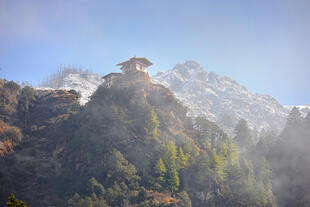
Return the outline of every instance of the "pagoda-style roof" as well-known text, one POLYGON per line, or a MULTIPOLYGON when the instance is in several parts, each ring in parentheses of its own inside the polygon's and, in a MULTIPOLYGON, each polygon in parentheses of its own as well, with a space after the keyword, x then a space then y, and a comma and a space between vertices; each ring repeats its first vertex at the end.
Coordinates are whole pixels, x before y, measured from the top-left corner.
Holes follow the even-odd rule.
POLYGON ((123 66, 128 64, 135 63, 137 62, 142 64, 146 66, 147 67, 151 65, 152 65, 154 64, 147 59, 143 57, 134 57, 130 59, 121 63, 117 64, 117 66, 123 66))

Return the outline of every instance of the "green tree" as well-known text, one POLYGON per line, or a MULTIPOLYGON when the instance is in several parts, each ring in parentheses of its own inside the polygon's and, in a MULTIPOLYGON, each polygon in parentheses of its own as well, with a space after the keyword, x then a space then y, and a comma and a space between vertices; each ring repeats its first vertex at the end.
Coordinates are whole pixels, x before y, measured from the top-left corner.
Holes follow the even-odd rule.
POLYGON ((235 140, 241 151, 242 152, 246 152, 247 149, 249 149, 249 147, 253 145, 253 143, 250 130, 248 127, 247 123, 244 119, 240 119, 238 123, 235 128, 235 140))
POLYGON ((263 157, 260 162, 259 164, 259 168, 258 175, 257 174, 258 179, 264 183, 266 185, 270 187, 272 187, 268 185, 271 185, 271 173, 272 173, 270 165, 267 160, 263 157))
POLYGON ((105 190, 103 186, 99 183, 98 182, 95 178, 91 178, 90 180, 89 178, 88 185, 88 189, 89 193, 94 193, 98 196, 100 196, 104 195, 105 190))
POLYGON ((140 190, 137 197, 138 202, 141 202, 147 199, 147 190, 142 186, 140 189, 140 190))
POLYGON ((227 113, 223 112, 225 113, 220 114, 219 118, 217 122, 218 124, 219 122, 219 125, 224 127, 225 128, 232 128, 234 125, 234 121, 232 117, 233 116, 231 116, 227 113))
POLYGON ((239 150, 231 138, 229 138, 228 141, 228 162, 233 165, 235 165, 239 163, 239 150))
POLYGON ((288 128, 293 127, 298 125, 302 122, 302 118, 301 114, 298 109, 297 107, 293 107, 293 108, 290 112, 287 119, 286 126, 285 128, 288 128))
POLYGON ((170 141, 166 147, 166 149, 164 155, 164 160, 167 167, 167 176, 168 189, 172 192, 176 192, 179 188, 180 183, 179 178, 177 163, 177 149, 175 143, 171 141, 171 143, 170 141))
POLYGON ((157 162, 155 166, 155 172, 157 176, 159 181, 161 184, 165 183, 165 178, 167 171, 166 167, 161 157, 157 162))
POLYGON ((152 136, 154 138, 158 138, 159 134, 158 132, 158 128, 160 124, 156 113, 153 108, 152 110, 151 108, 147 124, 147 130, 146 130, 149 136, 152 136))
POLYGON ((29 110, 30 108, 33 104, 36 99, 34 95, 34 90, 28 86, 25 86, 22 90, 19 99, 19 110, 22 118, 23 118, 25 126, 27 123, 29 110))
POLYGON ((14 194, 11 194, 9 198, 8 197, 7 207, 27 207, 27 206, 24 202, 17 199, 14 194))
POLYGON ((89 196, 82 197, 77 193, 75 193, 75 194, 72 198, 68 199, 67 204, 67 206, 72 207, 108 207, 108 205, 106 203, 106 202, 103 197, 99 197, 94 193, 89 196))
POLYGON ((207 186, 206 183, 208 183, 212 173, 211 166, 211 162, 210 158, 206 152, 203 152, 199 154, 195 161, 197 161, 195 163, 192 167, 193 172, 191 172, 191 175, 195 175, 191 178, 191 183, 200 191, 206 190, 207 186))
POLYGON ((180 181, 179 180, 179 175, 176 169, 175 168, 168 170, 168 177, 167 181, 169 186, 168 185, 169 190, 173 193, 179 190, 180 181))
POLYGON ((183 168, 187 166, 187 162, 188 158, 184 153, 182 147, 179 147, 178 156, 178 161, 177 159, 178 163, 178 167, 180 168, 183 168))
POLYGON ((136 175, 137 171, 134 165, 128 162, 120 151, 114 149, 110 152, 109 159, 108 157, 106 168, 108 169, 106 182, 110 184, 112 184, 116 182, 119 183, 124 182, 129 185, 131 186, 135 186, 139 185, 137 184, 140 179, 140 177, 136 175))
POLYGON ((185 145, 183 146, 184 152, 185 152, 188 157, 193 151, 194 150, 191 142, 190 141, 186 141, 185 145))
POLYGON ((107 199, 107 203, 111 206, 124 206, 124 203, 126 203, 128 198, 130 194, 128 186, 123 182, 122 182, 119 184, 115 182, 113 186, 107 189, 105 196, 107 199))
POLYGON ((228 139, 228 135, 222 130, 213 122, 209 121, 204 118, 200 117, 199 117, 195 119, 195 129, 199 132, 199 136, 198 141, 200 145, 200 147, 206 150, 210 150, 215 144, 216 146, 216 142, 221 141, 225 141, 228 139))
POLYGON ((191 200, 186 191, 183 191, 179 193, 178 192, 177 196, 181 201, 179 204, 180 207, 191 207, 192 205, 191 200))
POLYGON ((4 86, 5 88, 9 89, 11 93, 18 93, 20 90, 20 86, 16 83, 13 81, 8 81, 10 82, 6 82, 4 86))
POLYGON ((213 151, 212 156, 211 169, 213 170, 214 174, 214 179, 217 181, 226 179, 225 178, 225 174, 224 169, 225 165, 224 158, 221 154, 217 154, 214 148, 213 151))

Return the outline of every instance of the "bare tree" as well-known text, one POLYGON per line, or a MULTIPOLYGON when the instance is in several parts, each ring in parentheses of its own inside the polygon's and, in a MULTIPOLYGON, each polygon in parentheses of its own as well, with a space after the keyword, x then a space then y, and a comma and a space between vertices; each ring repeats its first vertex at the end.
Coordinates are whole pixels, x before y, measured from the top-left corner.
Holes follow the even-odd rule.
POLYGON ((42 87, 47 87, 58 88, 62 87, 64 79, 64 78, 70 74, 92 74, 92 71, 88 69, 84 69, 80 66, 67 66, 63 64, 60 64, 57 68, 56 72, 48 76, 42 81, 40 81, 39 86, 42 87))

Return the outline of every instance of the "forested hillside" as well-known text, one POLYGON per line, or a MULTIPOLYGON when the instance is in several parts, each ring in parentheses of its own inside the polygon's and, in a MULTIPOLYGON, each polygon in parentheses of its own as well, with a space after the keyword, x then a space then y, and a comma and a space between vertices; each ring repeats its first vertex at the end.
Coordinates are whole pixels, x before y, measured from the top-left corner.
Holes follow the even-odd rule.
POLYGON ((309 149, 310 143, 310 113, 303 119, 297 108, 293 108, 288 118, 286 126, 279 138, 277 142, 272 148, 269 154, 274 173, 274 189, 279 201, 279 206, 287 207, 292 206, 309 206, 310 202, 309 190, 310 188, 310 153, 309 149))
POLYGON ((85 106, 78 105, 78 92, 61 90, 34 90, 28 87, 22 88, 11 82, 14 90, 8 89, 6 80, 2 86, 1 100, 9 94, 12 100, 1 102, 1 117, 4 131, 15 127, 17 139, 12 136, 2 136, 0 141, 16 143, 0 155, 0 205, 4 206, 10 194, 14 193, 32 207, 51 206, 164 206, 196 207, 207 206, 277 206, 272 186, 272 174, 270 166, 266 158, 270 151, 260 146, 273 146, 274 142, 265 144, 264 139, 256 145, 252 142, 249 128, 244 120, 240 120, 235 129, 235 137, 231 138, 214 123, 202 118, 192 119, 186 116, 187 110, 174 96, 171 91, 160 85, 152 84, 147 74, 144 79, 130 82, 124 79, 110 88, 100 86, 85 106))

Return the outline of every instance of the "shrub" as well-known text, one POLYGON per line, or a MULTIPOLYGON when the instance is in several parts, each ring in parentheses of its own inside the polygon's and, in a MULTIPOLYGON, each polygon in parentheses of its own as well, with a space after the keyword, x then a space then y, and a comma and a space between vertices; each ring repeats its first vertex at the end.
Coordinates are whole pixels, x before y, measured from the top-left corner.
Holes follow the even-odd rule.
POLYGON ((8 126, 4 131, 4 133, 7 138, 8 139, 12 140, 15 143, 20 142, 22 140, 22 136, 23 137, 21 132, 19 128, 12 126, 8 126))

